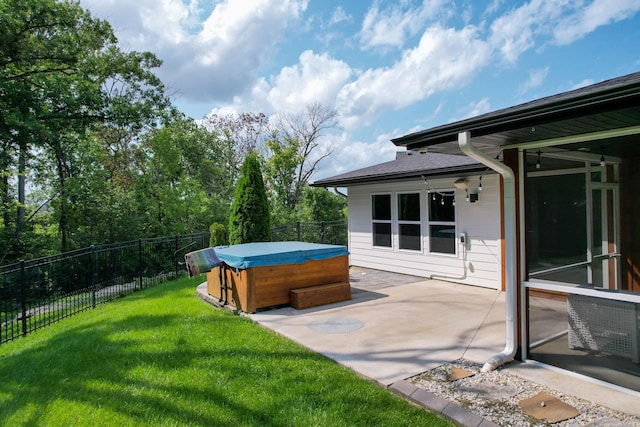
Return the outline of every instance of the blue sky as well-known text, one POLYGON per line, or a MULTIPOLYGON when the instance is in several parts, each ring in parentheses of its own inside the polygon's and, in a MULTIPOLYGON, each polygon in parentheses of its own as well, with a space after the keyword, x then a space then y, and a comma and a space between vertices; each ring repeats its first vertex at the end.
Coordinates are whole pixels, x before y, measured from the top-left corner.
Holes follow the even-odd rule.
POLYGON ((415 0, 378 1, 288 0, 234 0, 212 1, 186 0, 81 0, 81 5, 111 23, 123 49, 152 51, 165 62, 157 72, 174 97, 176 107, 197 120, 210 113, 261 112, 271 117, 279 113, 301 112, 314 101, 336 110, 341 128, 324 138, 320 149, 334 152, 322 162, 313 180, 393 159, 398 149, 390 142, 391 138, 547 96, 640 70, 640 0, 542 0, 520 1, 494 0, 483 1, 415 0))

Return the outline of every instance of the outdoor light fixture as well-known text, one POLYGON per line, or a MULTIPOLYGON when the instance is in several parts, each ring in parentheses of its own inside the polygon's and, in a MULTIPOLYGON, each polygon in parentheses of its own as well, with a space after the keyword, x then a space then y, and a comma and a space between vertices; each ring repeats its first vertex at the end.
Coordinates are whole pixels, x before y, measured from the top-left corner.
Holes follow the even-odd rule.
POLYGON ((468 188, 467 181, 465 178, 461 178, 457 180, 456 180, 454 184, 456 188, 461 189, 466 189, 468 188))
POLYGON ((482 176, 480 176, 479 181, 478 191, 481 192, 482 190, 482 176))
POLYGON ((466 193, 465 201, 466 200, 468 203, 470 199, 468 189, 465 189, 466 193))
POLYGON ((540 169, 541 167, 540 156, 541 158, 541 152, 542 151, 538 150, 537 154, 536 169, 540 169))
POLYGON ((605 158, 603 154, 602 153, 600 160, 600 166, 604 167, 606 163, 605 162, 605 158))

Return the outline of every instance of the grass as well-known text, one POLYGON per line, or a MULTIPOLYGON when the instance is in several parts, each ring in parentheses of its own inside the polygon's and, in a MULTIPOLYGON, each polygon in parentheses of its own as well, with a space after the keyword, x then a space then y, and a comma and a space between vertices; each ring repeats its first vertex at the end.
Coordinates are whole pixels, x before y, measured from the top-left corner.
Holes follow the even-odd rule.
POLYGON ((209 306, 195 297, 195 287, 200 280, 185 278, 160 285, 75 316, 15 341, 0 345, 0 425, 106 425, 129 426, 135 425, 280 426, 371 426, 452 425, 423 409, 410 404, 381 387, 357 376, 354 372, 254 324, 249 320, 209 306))

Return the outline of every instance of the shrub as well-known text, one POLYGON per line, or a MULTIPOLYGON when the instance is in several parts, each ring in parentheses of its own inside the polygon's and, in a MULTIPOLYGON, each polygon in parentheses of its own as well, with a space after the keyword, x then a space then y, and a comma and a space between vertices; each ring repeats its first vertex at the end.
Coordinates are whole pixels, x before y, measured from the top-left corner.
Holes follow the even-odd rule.
POLYGON ((210 247, 222 246, 227 244, 226 233, 226 229, 224 224, 218 223, 212 223, 209 229, 210 233, 210 247))
POLYGON ((236 187, 230 213, 229 230, 229 244, 238 244, 259 241, 271 241, 270 219, 269 204, 259 163, 257 156, 253 153, 245 158, 236 187))

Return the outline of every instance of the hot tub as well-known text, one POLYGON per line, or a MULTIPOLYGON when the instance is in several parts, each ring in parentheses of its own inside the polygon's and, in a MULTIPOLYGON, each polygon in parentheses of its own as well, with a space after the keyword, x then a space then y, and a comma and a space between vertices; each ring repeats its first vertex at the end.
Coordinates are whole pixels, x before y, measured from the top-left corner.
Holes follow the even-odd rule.
POLYGON ((297 242, 259 242, 215 248, 215 253, 226 265, 217 267, 207 273, 207 288, 210 295, 224 300, 238 309, 250 313, 262 308, 291 304, 290 290, 349 281, 348 249, 344 246, 297 242), (220 281, 221 274, 226 276, 227 291, 221 290, 220 281))

